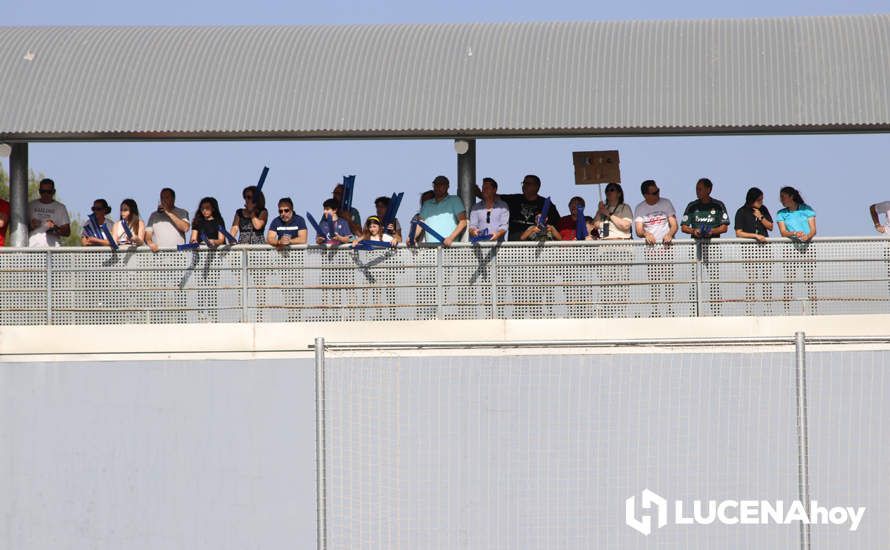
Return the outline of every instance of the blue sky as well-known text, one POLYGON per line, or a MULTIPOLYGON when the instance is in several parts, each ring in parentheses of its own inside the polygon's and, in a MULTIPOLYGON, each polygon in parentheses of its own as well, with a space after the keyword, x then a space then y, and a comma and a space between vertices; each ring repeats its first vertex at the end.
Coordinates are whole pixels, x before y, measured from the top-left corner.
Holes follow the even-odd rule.
MULTIPOLYGON (((778 188, 792 184, 816 210, 820 235, 875 235, 866 210, 870 203, 890 198, 885 179, 890 170, 890 134, 861 135, 644 138, 539 139, 481 140, 477 143, 477 176, 492 176, 500 182, 502 192, 517 192, 524 173, 537 173, 545 183, 541 194, 550 195, 562 212, 573 194, 595 200, 597 188, 574 186, 571 163, 572 150, 620 149, 626 200, 633 205, 639 200, 639 181, 654 178, 679 210, 694 197, 695 180, 709 176, 715 183, 714 196, 724 201, 732 212, 742 203, 746 189, 754 184, 766 192, 768 208, 778 210, 778 188)), ((284 195, 293 197, 298 211, 317 211, 333 186, 345 174, 357 174, 355 205, 367 216, 375 196, 401 190, 414 200, 436 174, 445 174, 456 183, 456 158, 449 140, 389 141, 342 141, 31 144, 31 167, 53 177, 70 211, 86 214, 93 198, 105 197, 116 211, 122 198, 133 197, 145 214, 156 206, 159 188, 170 185, 178 191, 177 203, 193 213, 200 196, 216 195, 227 220, 240 204, 240 189, 255 182, 263 165, 271 166, 266 188, 270 202, 284 195)), ((689 19, 878 13, 890 11, 887 2, 838 0, 721 2, 687 1, 678 2, 630 1, 597 3, 580 1, 518 2, 470 2, 462 0, 432 3, 400 1, 379 2, 337 1, 323 3, 256 0, 249 2, 173 2, 168 0, 134 3, 114 1, 4 0, 0 9, 3 25, 186 25, 474 22, 554 20, 689 19)), ((405 200, 401 217, 409 216, 417 202, 405 200)))

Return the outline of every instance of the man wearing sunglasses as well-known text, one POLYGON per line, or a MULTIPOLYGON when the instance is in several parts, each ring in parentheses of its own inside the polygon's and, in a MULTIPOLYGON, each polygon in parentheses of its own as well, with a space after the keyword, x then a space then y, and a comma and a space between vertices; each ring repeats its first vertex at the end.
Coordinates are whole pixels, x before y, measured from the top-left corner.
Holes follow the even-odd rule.
POLYGON ((497 196, 498 183, 492 178, 487 177, 482 180, 482 199, 472 207, 470 215, 469 233, 471 237, 476 237, 481 233, 488 233, 490 241, 499 241, 504 240, 509 224, 509 205, 497 196))
POLYGON ((46 178, 39 182, 39 198, 29 203, 28 208, 28 215, 30 222, 29 247, 61 247, 61 238, 70 236, 70 221, 66 207, 61 203, 54 200, 55 190, 54 180, 46 178))
POLYGON ((678 229, 675 209, 669 199, 660 197, 660 190, 654 180, 646 180, 641 185, 641 190, 644 200, 637 205, 634 211, 634 221, 637 234, 651 244, 661 243, 668 244, 672 241, 678 229))
POLYGON ((284 197, 278 201, 278 215, 272 222, 267 233, 267 243, 280 249, 293 244, 306 244, 308 236, 307 226, 304 219, 295 213, 291 197, 284 197))

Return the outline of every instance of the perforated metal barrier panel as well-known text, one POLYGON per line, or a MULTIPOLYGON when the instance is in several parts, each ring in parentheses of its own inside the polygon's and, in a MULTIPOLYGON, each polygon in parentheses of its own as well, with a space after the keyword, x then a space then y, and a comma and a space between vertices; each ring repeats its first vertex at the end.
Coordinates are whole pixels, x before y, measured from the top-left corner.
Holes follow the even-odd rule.
POLYGON ((886 313, 890 299, 890 240, 881 238, 836 239, 828 237, 806 245, 779 239, 762 244, 730 238, 701 244, 686 240, 667 246, 649 246, 642 242, 505 243, 499 246, 456 245, 451 248, 422 247, 367 251, 299 246, 282 251, 263 246, 225 247, 215 250, 151 252, 144 248, 115 252, 105 249, 0 249, 0 325, 338 321, 351 320, 619 318, 695 316, 755 316, 886 313))
MULTIPOLYGON (((800 522, 736 525, 713 521, 695 525, 671 522, 645 536, 627 524, 626 498, 636 496, 635 513, 643 516, 639 496, 645 488, 672 502, 683 500, 688 518, 693 500, 744 500, 792 502, 800 497, 794 352, 757 350, 746 352, 718 351, 573 355, 555 353, 531 355, 401 356, 362 358, 328 356, 325 360, 327 548, 515 549, 520 548, 607 549, 800 549, 800 522)), ((860 525, 820 523, 812 526, 812 549, 882 549, 887 547, 886 517, 890 510, 887 488, 890 435, 885 423, 890 386, 890 354, 884 351, 807 351, 810 497, 824 507, 865 507, 860 525)))

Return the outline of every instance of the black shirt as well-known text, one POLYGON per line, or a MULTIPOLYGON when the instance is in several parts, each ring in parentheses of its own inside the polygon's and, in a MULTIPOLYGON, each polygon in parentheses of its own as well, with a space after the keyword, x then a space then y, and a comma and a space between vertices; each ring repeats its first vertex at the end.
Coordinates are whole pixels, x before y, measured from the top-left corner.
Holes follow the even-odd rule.
MULTIPOLYGON (((735 220, 735 229, 750 233, 756 234, 764 236, 768 236, 768 231, 760 221, 755 218, 753 210, 750 206, 743 206, 736 211, 735 220)), ((766 206, 761 206, 759 210, 765 219, 772 222, 773 220, 766 206)))
MULTIPOLYGON (((508 241, 518 241, 524 231, 535 224, 535 217, 541 213, 546 198, 539 196, 533 201, 528 201, 523 194, 512 194, 508 195, 500 195, 500 198, 506 202, 509 208, 509 218, 508 241)), ((551 203, 548 213, 548 219, 547 223, 554 226, 558 223, 560 216, 555 205, 551 203)))
POLYGON ((202 217, 193 224, 193 229, 198 229, 198 242, 201 243, 201 232, 209 239, 219 239, 219 226, 220 224, 218 220, 208 220, 202 217))

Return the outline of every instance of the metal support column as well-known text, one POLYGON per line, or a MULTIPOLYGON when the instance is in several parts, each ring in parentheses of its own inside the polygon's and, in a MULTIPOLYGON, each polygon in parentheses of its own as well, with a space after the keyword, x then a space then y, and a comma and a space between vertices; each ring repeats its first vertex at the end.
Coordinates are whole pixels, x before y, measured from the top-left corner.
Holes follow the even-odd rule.
POLYGON ((315 390, 316 404, 316 459, 317 481, 317 550, 327 550, 326 506, 326 487, 325 428, 325 411, 326 407, 325 398, 324 358, 325 342, 324 338, 315 338, 315 378, 316 386, 315 390))
MULTIPOLYGON (((795 336, 796 368, 796 392, 797 414, 798 451, 799 499, 802 503, 808 518, 810 515, 810 501, 808 461, 808 439, 805 353, 805 333, 796 331, 795 336)), ((800 522, 801 550, 811 550, 811 532, 809 523, 800 522)))
MULTIPOLYGON (((455 141, 455 149, 457 153, 458 194, 463 202, 468 220, 470 210, 475 202, 474 189, 476 182, 476 143, 474 139, 461 139, 455 141)), ((467 242, 469 232, 464 230, 462 240, 467 242)))
POLYGON ((6 245, 14 247, 28 247, 29 223, 27 215, 28 193, 28 143, 23 143, 11 143, 9 188, 10 194, 10 208, 9 239, 6 245))

